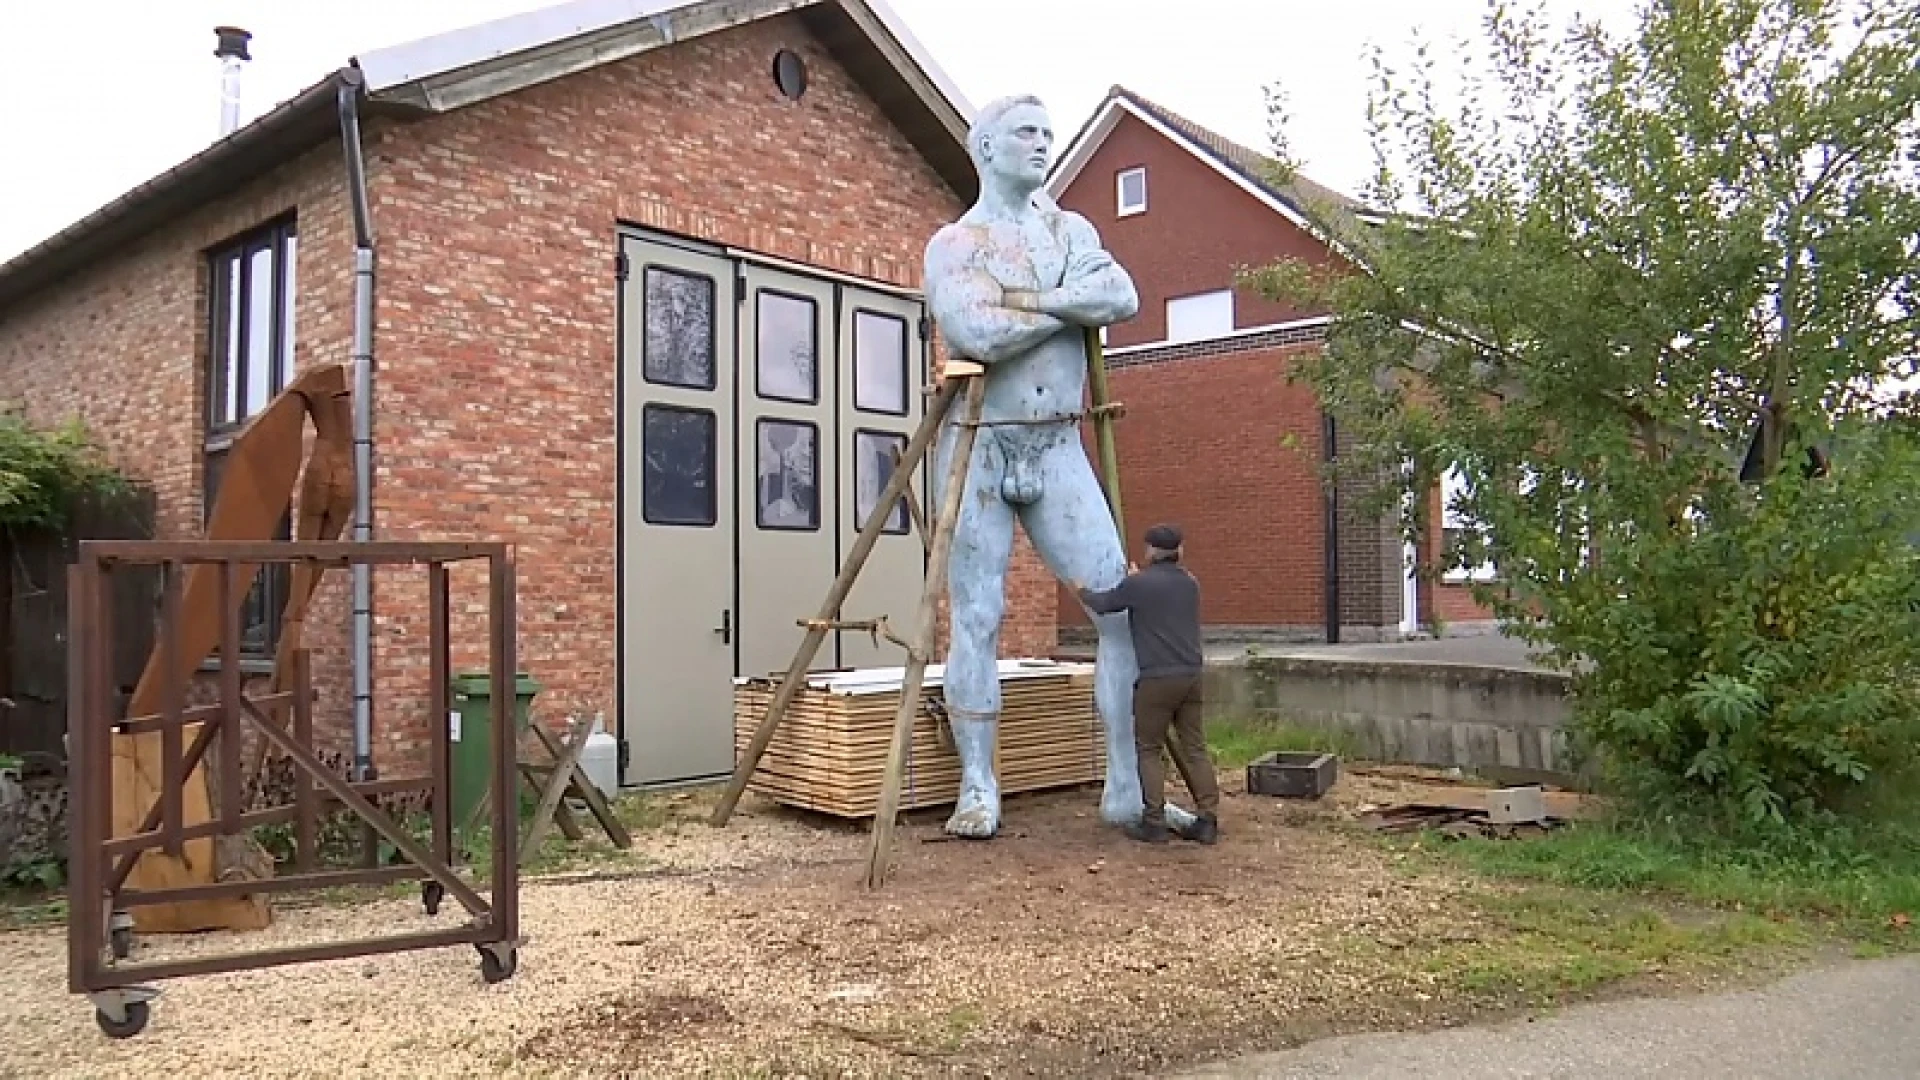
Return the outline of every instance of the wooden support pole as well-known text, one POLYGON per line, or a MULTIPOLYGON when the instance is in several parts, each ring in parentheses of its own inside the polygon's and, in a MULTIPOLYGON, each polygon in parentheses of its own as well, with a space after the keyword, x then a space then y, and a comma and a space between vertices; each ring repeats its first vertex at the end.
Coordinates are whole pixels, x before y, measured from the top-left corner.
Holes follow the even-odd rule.
MULTIPOLYGON (((576 761, 571 773, 573 789, 616 847, 622 849, 630 848, 632 843, 630 833, 618 819, 605 799, 576 761)), ((529 728, 557 763, 565 753, 561 743, 543 725, 533 724, 529 728)), ((564 827, 566 808, 562 803, 555 812, 564 827)), ((583 747, 585 735, 581 738, 583 747)))
MULTIPOLYGON (((1125 526, 1115 431, 1116 412, 1110 396, 1104 352, 1098 329, 1088 328, 1085 336, 1089 370, 1089 392, 1102 480, 1111 514, 1124 553, 1129 542, 1125 526)), ((1178 735, 1170 729, 1166 737, 1170 757, 1191 795, 1194 790, 1193 779, 1188 773, 1179 745, 1178 735)))
MULTIPOLYGON (((924 549, 931 544, 930 532, 918 499, 909 496, 907 503, 914 531, 921 541, 924 549)), ((897 471, 903 458, 903 452, 897 446, 891 454, 897 471)), ((907 494, 912 495, 911 488, 907 494)))
POLYGON ((1089 373, 1089 388, 1101 475, 1109 507, 1124 550, 1128 542, 1123 510, 1113 412, 1103 347, 1098 328, 1087 328, 1085 336, 1089 373))
POLYGON ((582 754, 591 730, 589 725, 576 720, 570 724, 563 751, 540 794, 540 798, 532 823, 523 839, 518 856, 518 865, 524 868, 543 840, 563 796, 571 784, 574 771, 582 754))
MULTIPOLYGON (((924 675, 934 643, 939 599, 946 585, 946 569, 984 403, 985 379, 981 374, 963 378, 968 384, 967 402, 949 466, 931 543, 926 578, 895 717, 876 815, 870 835, 866 881, 868 889, 878 889, 887 877, 909 743, 923 688, 924 675)), ((949 381, 964 381, 949 371, 949 381)))
POLYGON ((979 381, 948 377, 930 402, 925 416, 869 516, 783 678, 775 696, 744 753, 740 757, 728 785, 709 821, 715 828, 726 825, 795 695, 805 682, 806 675, 828 631, 825 624, 837 618, 844 601, 864 565, 896 503, 910 487, 913 472, 927 454, 962 384, 979 381))

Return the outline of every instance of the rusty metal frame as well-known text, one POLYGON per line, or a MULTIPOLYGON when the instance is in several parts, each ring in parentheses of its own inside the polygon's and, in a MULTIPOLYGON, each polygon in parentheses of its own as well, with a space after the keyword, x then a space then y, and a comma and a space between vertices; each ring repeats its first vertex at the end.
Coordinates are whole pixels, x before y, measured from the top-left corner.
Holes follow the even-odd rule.
POLYGON ((491 981, 512 975, 518 941, 517 750, 512 714, 516 665, 514 552, 504 543, 370 542, 217 542, 83 541, 69 573, 68 631, 70 716, 69 989, 93 998, 103 1027, 144 1025, 146 1001, 157 993, 141 982, 463 944, 480 949, 483 974, 491 981), (317 568, 363 565, 426 565, 428 572, 431 749, 429 776, 353 783, 326 769, 313 753, 311 678, 306 650, 295 652, 289 690, 247 698, 240 689, 238 597, 265 563, 305 564, 317 568), (107 917, 137 906, 422 879, 424 896, 441 889, 471 916, 460 928, 134 964, 107 961, 107 917), (155 648, 172 650, 186 565, 221 566, 218 702, 187 708, 185 682, 169 673, 158 716, 121 717, 106 661, 113 630, 105 580, 116 565, 160 565, 163 569, 162 614, 155 648), (488 567, 489 658, 492 698, 490 895, 484 898, 456 872, 451 797, 449 564, 484 560, 488 567), (295 823, 295 868, 283 876, 148 890, 127 890, 125 881, 143 851, 179 853, 185 840, 243 833, 259 825, 295 823), (111 733, 153 732, 162 734, 161 790, 137 834, 113 836, 111 733), (354 812, 369 837, 376 834, 398 849, 409 865, 321 871, 313 869, 319 818, 343 805, 354 812), (242 813, 241 732, 243 721, 293 763, 300 780, 292 806, 242 813), (383 793, 429 791, 433 837, 424 847, 368 800, 383 793), (210 820, 189 827, 181 820, 185 785, 203 763, 214 774, 219 798, 210 820), (184 726, 202 724, 190 746, 182 746, 184 726))

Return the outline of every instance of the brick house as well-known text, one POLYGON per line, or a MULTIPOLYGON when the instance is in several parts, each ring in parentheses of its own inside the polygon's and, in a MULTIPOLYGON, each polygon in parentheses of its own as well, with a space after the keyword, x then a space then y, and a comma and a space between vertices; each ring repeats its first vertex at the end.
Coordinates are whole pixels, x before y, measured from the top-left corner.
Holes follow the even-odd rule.
MULTIPOLYGON (((976 183, 963 143, 972 110, 893 14, 876 0, 712 0, 615 4, 575 2, 369 53, 0 268, 0 397, 47 423, 78 415, 158 495, 161 538, 198 536, 227 441, 299 368, 352 357, 356 244, 343 121, 356 115, 374 254, 373 536, 379 539, 505 539, 518 545, 519 666, 544 685, 535 712, 548 723, 602 712, 621 740, 627 783, 675 783, 723 774, 732 768, 730 677, 782 669, 891 466, 888 454, 917 423, 936 353, 918 290, 924 242, 971 201, 976 183)), ((373 600, 374 759, 415 755, 425 736, 424 588, 402 571, 379 570, 373 600)), ((845 612, 851 618, 915 610, 925 557, 901 506, 845 612)), ((350 647, 345 575, 328 583, 309 630, 327 732, 348 738, 350 647)), ((1016 559, 1002 648, 1010 655, 1048 655, 1055 645, 1055 602, 1044 571, 1023 540, 1016 559)), ((850 632, 822 650, 821 667, 899 664, 898 656, 850 632)), ((250 651, 269 656, 277 627, 271 575, 247 618, 250 651)), ((458 666, 485 657, 480 617, 455 605, 458 666)))
MULTIPOLYGON (((1139 315, 1107 332, 1112 397, 1127 407, 1117 433, 1127 519, 1135 532, 1156 521, 1178 521, 1186 532, 1190 565, 1206 584, 1204 617, 1210 637, 1221 641, 1394 639, 1431 632, 1437 617, 1453 633, 1491 627, 1459 574, 1431 582, 1411 570, 1438 554, 1442 531, 1416 547, 1404 544, 1395 521, 1357 512, 1316 474, 1342 436, 1308 387, 1285 379, 1289 360, 1321 347, 1330 318, 1325 311, 1297 310, 1234 285, 1235 271, 1286 256, 1351 266, 1315 221, 1329 207, 1362 229, 1372 216, 1354 200, 1297 175, 1283 185, 1269 172, 1272 161, 1122 87, 1114 87, 1061 153, 1048 189, 1061 206, 1086 216, 1135 280, 1142 300, 1139 315)), ((1062 594, 1059 608, 1064 637, 1084 639, 1088 620, 1077 602, 1062 594)), ((1456 528, 1437 489, 1430 509, 1447 530, 1456 528)))

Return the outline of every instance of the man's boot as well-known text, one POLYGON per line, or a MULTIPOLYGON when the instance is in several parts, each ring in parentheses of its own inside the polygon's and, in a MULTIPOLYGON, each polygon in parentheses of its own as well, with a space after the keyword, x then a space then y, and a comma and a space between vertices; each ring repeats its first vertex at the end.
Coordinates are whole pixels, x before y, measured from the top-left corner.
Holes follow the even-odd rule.
POLYGON ((1144 817, 1125 826, 1125 831, 1129 837, 1139 842, 1150 844, 1164 844, 1169 842, 1171 834, 1162 819, 1144 817))
POLYGON ((1218 827, 1216 814, 1210 812, 1197 815, 1196 820, 1180 833, 1184 839, 1204 845, 1215 845, 1218 839, 1218 827))

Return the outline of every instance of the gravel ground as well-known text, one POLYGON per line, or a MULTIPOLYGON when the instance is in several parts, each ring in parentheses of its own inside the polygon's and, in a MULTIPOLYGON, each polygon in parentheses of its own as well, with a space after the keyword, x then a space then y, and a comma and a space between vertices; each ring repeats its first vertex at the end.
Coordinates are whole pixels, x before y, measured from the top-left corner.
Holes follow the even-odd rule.
MULTIPOLYGON (((1382 795, 1356 777, 1314 809, 1236 794, 1227 800, 1220 846, 1142 848, 1097 822, 1097 790, 1010 799, 1004 833, 989 844, 941 842, 938 814, 908 819, 894 880, 877 896, 861 888, 864 828, 791 814, 750 801, 725 831, 698 822, 710 795, 679 796, 664 826, 636 837, 636 849, 580 875, 524 882, 519 974, 496 987, 482 984, 472 949, 453 948, 167 982, 145 1033, 121 1042, 100 1035, 85 1000, 66 992, 62 930, 6 934, 13 991, 0 1000, 0 1076, 652 1076, 1121 1075, 1207 1059, 1233 1049, 1281 1045, 1309 1033, 1393 1024, 1416 1016, 1427 995, 1416 974, 1384 971, 1346 943, 1445 931, 1456 882, 1396 874, 1382 854, 1310 823, 1382 795)), ((273 928, 256 934, 143 939, 136 958, 315 941, 432 925, 412 897, 355 905, 281 910, 273 928)), ((460 917, 450 899, 437 922, 460 917)))

